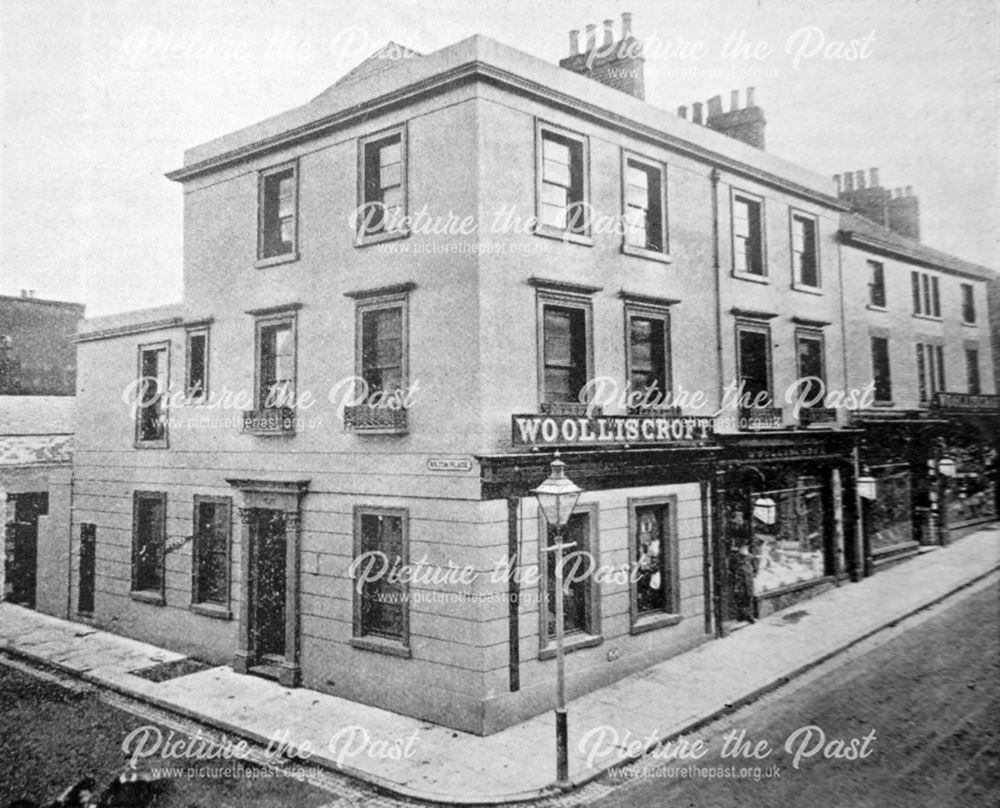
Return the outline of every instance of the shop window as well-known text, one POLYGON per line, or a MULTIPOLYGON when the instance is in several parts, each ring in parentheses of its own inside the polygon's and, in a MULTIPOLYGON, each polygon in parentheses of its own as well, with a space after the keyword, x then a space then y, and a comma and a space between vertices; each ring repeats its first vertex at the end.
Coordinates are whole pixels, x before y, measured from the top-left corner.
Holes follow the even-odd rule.
POLYGON ((406 235, 407 231, 405 219, 407 202, 406 172, 406 146, 405 129, 400 128, 387 133, 381 133, 362 139, 359 146, 360 160, 360 192, 358 224, 358 240, 381 240, 385 237, 395 237, 406 235))
POLYGON ((630 500, 631 562, 634 566, 631 608, 633 631, 663 625, 665 621, 658 619, 666 616, 676 618, 671 623, 679 619, 680 604, 676 533, 674 522, 675 500, 630 500))
POLYGON ((937 276, 921 272, 911 271, 911 282, 913 298, 913 315, 935 318, 940 318, 941 314, 940 307, 940 301, 939 280, 937 276))
POLYGON ((133 512, 132 563, 131 591, 135 598, 162 603, 164 598, 164 583, 166 524, 166 494, 158 492, 135 492, 134 497, 133 512))
POLYGON ((974 288, 971 284, 961 283, 962 309, 962 314, 963 322, 967 324, 976 324, 976 312, 974 294, 974 288))
POLYGON ((876 403, 888 403, 892 401, 892 391, 889 346, 889 338, 873 336, 871 340, 871 351, 874 386, 874 395, 876 403))
POLYGON ((651 402, 664 401, 671 391, 669 324, 669 313, 665 310, 627 306, 626 311, 628 338, 627 373, 631 392, 641 395, 643 401, 651 402))
POLYGON ((185 387, 187 400, 192 403, 200 403, 206 401, 208 390, 208 345, 209 333, 207 328, 192 329, 187 332, 186 369, 186 376, 185 387))
POLYGON ((797 287, 816 289, 820 287, 817 235, 817 222, 815 217, 793 211, 791 215, 792 245, 792 251, 794 282, 797 287))
POLYGON ((875 554, 910 543, 913 539, 913 506, 910 482, 911 476, 908 468, 904 467, 896 468, 889 466, 872 468, 871 472, 876 476, 878 496, 874 499, 865 501, 865 530, 868 535, 871 551, 875 554))
POLYGON ((228 610, 230 590, 230 575, 231 501, 227 498, 211 497, 195 495, 194 500, 193 570, 192 603, 198 605, 217 606, 228 610))
POLYGON ((751 516, 754 551, 757 559, 754 580, 754 593, 760 595, 825 576, 825 554, 823 490, 819 480, 810 476, 795 476, 780 488, 760 492, 754 496, 773 500, 776 506, 774 524, 769 524, 762 520, 762 513, 755 508, 751 516))
POLYGON ((586 208, 589 190, 587 186, 587 141, 585 137, 544 124, 539 124, 537 134, 538 164, 537 168, 538 202, 537 216, 539 233, 562 237, 566 234, 582 237, 588 236, 589 224, 586 208))
POLYGON ((354 644, 390 652, 409 647, 408 584, 397 576, 390 575, 388 571, 405 568, 408 557, 408 522, 406 509, 360 507, 355 509, 354 550, 356 575, 360 576, 360 585, 354 586, 354 644))
POLYGON ((293 258, 296 252, 297 176, 296 166, 292 164, 275 167, 264 171, 259 176, 259 194, 258 259, 265 262, 270 259, 293 258))
MULTIPOLYGON (((596 583, 593 575, 585 574, 589 567, 588 558, 592 558, 595 564, 599 563, 594 539, 596 516, 596 510, 585 506, 572 514, 566 526, 561 533, 561 542, 574 545, 563 550, 564 570, 564 614, 563 629, 565 635, 573 645, 575 640, 599 635, 596 583)), ((554 642, 556 629, 555 590, 556 580, 555 551, 540 550, 541 579, 546 587, 547 609, 543 617, 542 636, 546 638, 542 648, 554 642)), ((546 537, 547 547, 552 547, 556 540, 556 530, 541 517, 542 535, 546 537)))
POLYGON ((626 156, 623 169, 625 234, 623 251, 632 254, 641 254, 648 252, 663 254, 667 253, 665 192, 664 171, 662 165, 633 156, 626 156))
POLYGON ((771 407, 770 363, 770 334, 767 326, 759 325, 739 324, 737 328, 738 366, 737 370, 742 400, 747 401, 754 407, 771 407))
POLYGON ((761 277, 766 275, 764 256, 763 205, 762 199, 734 192, 732 199, 732 212, 733 268, 735 273, 761 277))
POLYGON ((885 308, 886 304, 886 294, 884 274, 884 265, 880 262, 870 260, 867 262, 869 271, 869 303, 872 307, 881 308, 885 308))
POLYGON ((967 390, 969 394, 976 395, 981 395, 981 390, 979 360, 979 353, 978 348, 966 348, 965 351, 967 374, 967 390))
POLYGON ((167 396, 169 384, 168 363, 169 343, 162 344, 139 347, 139 376, 137 388, 136 427, 136 445, 140 447, 167 447, 167 396))

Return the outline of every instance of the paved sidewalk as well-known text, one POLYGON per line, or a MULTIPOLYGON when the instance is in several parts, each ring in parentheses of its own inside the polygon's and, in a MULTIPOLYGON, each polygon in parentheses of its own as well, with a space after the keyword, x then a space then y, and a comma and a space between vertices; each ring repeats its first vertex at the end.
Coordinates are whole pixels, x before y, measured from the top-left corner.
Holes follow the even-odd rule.
MULTIPOLYGON (((239 675, 222 666, 155 684, 128 672, 181 658, 177 653, 0 602, 0 643, 8 652, 41 662, 211 725, 225 733, 267 743, 278 730, 287 729, 294 744, 310 740, 314 753, 308 762, 345 772, 396 794, 451 804, 509 802, 551 794, 554 775, 554 725, 551 711, 484 739, 306 689, 287 689, 265 679, 239 675), (360 730, 350 743, 344 734, 332 753, 327 746, 338 731, 361 726, 371 742, 361 753, 343 755, 344 748, 359 749, 364 738, 360 730), (393 759, 370 754, 412 737, 412 756, 393 759)), ((847 584, 741 630, 722 640, 715 640, 569 703, 571 781, 577 786, 596 777, 605 769, 626 761, 625 753, 604 755, 588 767, 586 752, 578 748, 585 732, 603 724, 632 739, 669 738, 689 731, 735 705, 746 702, 887 626, 934 603, 1000 567, 1000 526, 995 524, 943 548, 931 550, 855 584, 847 584)))

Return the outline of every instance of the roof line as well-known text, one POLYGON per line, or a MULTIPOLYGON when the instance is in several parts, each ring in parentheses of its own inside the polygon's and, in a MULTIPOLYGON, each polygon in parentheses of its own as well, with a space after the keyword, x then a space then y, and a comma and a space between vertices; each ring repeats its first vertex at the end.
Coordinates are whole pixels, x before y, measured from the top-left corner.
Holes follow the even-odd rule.
POLYGON ((850 207, 836 197, 808 187, 734 158, 730 158, 648 125, 553 89, 514 73, 478 60, 473 60, 369 101, 331 114, 309 123, 169 172, 165 176, 170 180, 182 182, 220 169, 345 127, 357 121, 411 102, 420 96, 439 93, 455 85, 471 80, 489 82, 562 108, 572 113, 629 133, 717 168, 761 183, 840 211, 849 211, 850 207))
MULTIPOLYGON (((922 245, 913 248, 883 240, 849 229, 841 229, 840 232, 843 239, 848 242, 852 242, 879 252, 907 259, 916 263, 950 273, 979 280, 989 280, 990 268, 969 264, 976 269, 966 269, 956 266, 945 258, 939 258, 928 254, 922 249, 922 245)), ((962 259, 955 258, 951 261, 961 261, 962 259)))

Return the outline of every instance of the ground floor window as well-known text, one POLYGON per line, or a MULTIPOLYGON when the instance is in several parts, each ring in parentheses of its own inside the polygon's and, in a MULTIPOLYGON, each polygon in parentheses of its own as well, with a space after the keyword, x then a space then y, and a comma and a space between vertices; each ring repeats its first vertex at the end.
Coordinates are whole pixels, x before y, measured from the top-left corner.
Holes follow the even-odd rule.
POLYGON ((674 525, 675 500, 659 498, 654 500, 646 499, 630 501, 630 528, 634 586, 632 598, 633 622, 655 615, 666 614, 679 614, 679 579, 677 567, 676 532, 674 525))
POLYGON ((911 542, 913 538, 913 503, 911 487, 911 473, 908 466, 873 467, 871 471, 876 480, 877 497, 868 501, 865 513, 866 522, 865 527, 871 552, 874 553, 911 542))
POLYGON ((408 593, 406 584, 390 573, 403 567, 407 562, 407 515, 405 510, 384 508, 358 508, 355 513, 355 609, 354 632, 357 638, 372 637, 408 645, 408 593))
MULTIPOLYGON (((588 559, 593 559, 594 564, 598 564, 593 539, 593 532, 597 514, 588 508, 578 510, 572 514, 560 537, 562 543, 570 543, 574 546, 564 549, 564 579, 568 580, 564 587, 563 604, 564 610, 563 631, 566 636, 581 634, 598 634, 593 575, 586 575, 588 559)), ((546 587, 546 612, 544 616, 545 635, 550 643, 554 641, 556 633, 556 578, 555 551, 543 551, 539 553, 543 572, 542 578, 546 587)), ((557 537, 555 528, 545 524, 546 547, 554 547, 557 537)))
POLYGON ((166 523, 166 494, 158 492, 136 492, 134 496, 133 523, 132 572, 132 592, 136 594, 147 595, 162 599, 164 591, 164 578, 166 523))
POLYGON ((944 478, 945 495, 944 502, 946 524, 951 527, 967 522, 973 522, 997 517, 996 496, 998 453, 996 448, 983 444, 974 444, 963 446, 953 444, 946 449, 947 456, 956 462, 955 476, 944 478))
POLYGON ((229 607, 230 535, 230 502, 229 498, 194 496, 193 586, 192 601, 197 604, 208 604, 229 607))

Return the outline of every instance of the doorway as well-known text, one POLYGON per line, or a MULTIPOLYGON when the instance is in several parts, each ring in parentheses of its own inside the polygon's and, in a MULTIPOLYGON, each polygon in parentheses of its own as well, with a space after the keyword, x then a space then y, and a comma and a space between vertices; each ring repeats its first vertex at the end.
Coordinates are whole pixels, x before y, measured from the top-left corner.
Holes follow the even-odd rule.
POLYGON ((5 598, 8 602, 35 609, 37 582, 38 519, 48 513, 48 492, 13 494, 8 497, 8 506, 13 499, 13 521, 6 524, 5 573, 5 598))
POLYGON ((253 672, 268 673, 267 667, 280 664, 285 659, 286 645, 286 564, 287 554, 285 513, 278 509, 254 508, 250 523, 250 633, 250 652, 257 666, 264 666, 265 670, 253 672))

